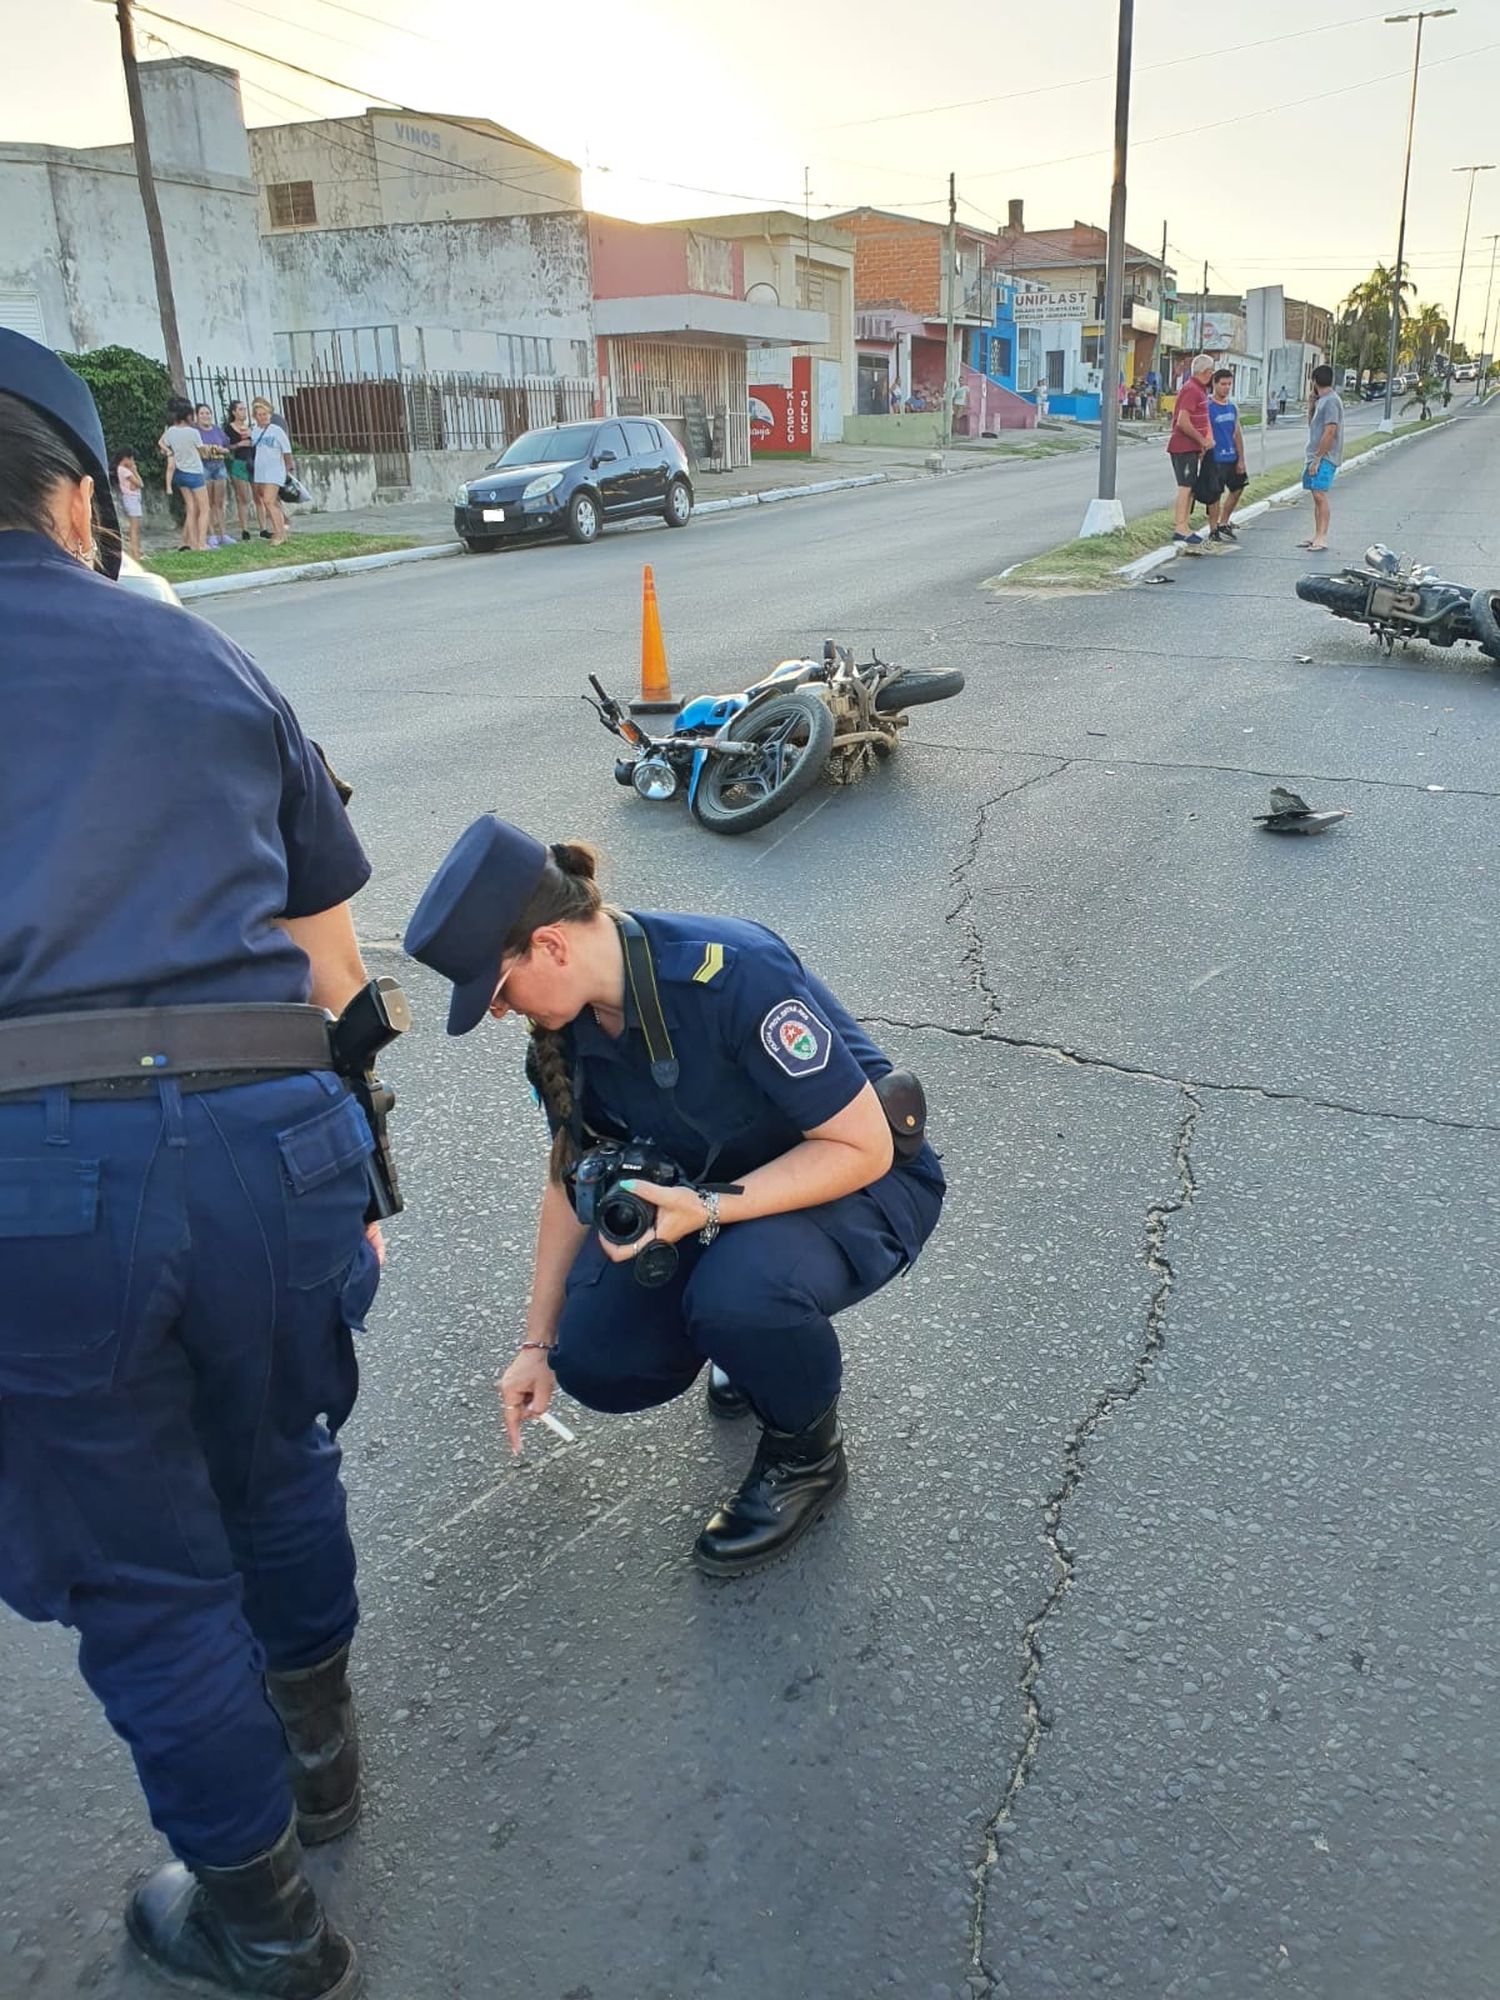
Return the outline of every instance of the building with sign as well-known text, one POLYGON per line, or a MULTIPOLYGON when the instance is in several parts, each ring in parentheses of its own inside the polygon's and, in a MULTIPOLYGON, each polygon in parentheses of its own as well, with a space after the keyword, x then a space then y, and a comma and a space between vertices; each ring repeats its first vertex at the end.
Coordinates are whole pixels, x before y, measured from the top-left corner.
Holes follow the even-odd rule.
POLYGON ((1106 386, 1111 369, 1131 388, 1156 366, 1159 339, 1163 350, 1159 373, 1169 378, 1172 360, 1167 347, 1170 308, 1175 290, 1175 272, 1156 255, 1126 243, 1124 294, 1120 326, 1111 334, 1103 324, 1107 231, 1078 220, 1065 228, 1036 230, 1025 227, 1023 202, 1010 201, 1006 226, 997 233, 994 257, 998 271, 1013 278, 1029 278, 1052 289, 1081 294, 1086 309, 1082 321, 1081 361, 1095 375, 1092 387, 1097 394, 1106 386))

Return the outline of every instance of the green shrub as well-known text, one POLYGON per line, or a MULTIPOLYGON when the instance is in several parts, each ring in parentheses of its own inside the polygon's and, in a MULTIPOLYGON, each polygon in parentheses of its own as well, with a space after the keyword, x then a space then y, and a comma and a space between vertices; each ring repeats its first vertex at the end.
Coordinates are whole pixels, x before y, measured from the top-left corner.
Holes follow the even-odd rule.
POLYGON ((171 386, 165 365, 126 347, 108 346, 80 354, 64 354, 60 357, 84 379, 95 398, 104 432, 108 458, 121 449, 133 451, 142 479, 149 484, 160 476, 164 464, 156 444, 164 427, 171 386))

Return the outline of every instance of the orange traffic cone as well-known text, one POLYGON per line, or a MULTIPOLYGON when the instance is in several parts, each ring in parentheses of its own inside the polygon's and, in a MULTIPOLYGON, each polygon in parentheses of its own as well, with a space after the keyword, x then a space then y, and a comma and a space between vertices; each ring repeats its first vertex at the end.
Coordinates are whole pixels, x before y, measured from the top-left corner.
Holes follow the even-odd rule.
POLYGON ((648 563, 643 570, 641 661, 641 690, 639 699, 629 704, 633 713, 644 714, 676 713, 680 706, 673 697, 663 642, 653 571, 648 563))

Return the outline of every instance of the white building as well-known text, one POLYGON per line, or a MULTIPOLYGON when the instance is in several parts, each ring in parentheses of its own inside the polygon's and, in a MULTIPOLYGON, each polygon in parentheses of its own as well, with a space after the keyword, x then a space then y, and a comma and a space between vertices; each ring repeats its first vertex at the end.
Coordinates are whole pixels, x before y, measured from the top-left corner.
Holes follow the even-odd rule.
MULTIPOLYGON (((165 360, 151 256, 131 146, 80 149, 0 143, 0 322, 68 352, 117 343, 165 360)), ((189 365, 198 354, 232 365, 264 359, 270 352, 271 321, 259 244, 258 207, 236 73, 194 58, 142 65, 140 81, 183 353, 189 365)))

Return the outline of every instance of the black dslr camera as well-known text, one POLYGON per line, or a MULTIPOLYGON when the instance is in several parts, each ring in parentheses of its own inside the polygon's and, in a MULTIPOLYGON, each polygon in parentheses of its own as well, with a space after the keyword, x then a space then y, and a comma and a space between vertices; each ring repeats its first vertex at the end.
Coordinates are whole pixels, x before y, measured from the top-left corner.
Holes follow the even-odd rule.
MULTIPOLYGON (((596 1229, 604 1240, 618 1246, 633 1245, 653 1229, 658 1211, 651 1204, 619 1185, 624 1180, 644 1180, 663 1187, 682 1184, 686 1178, 677 1164, 668 1157, 633 1144, 606 1141, 585 1152, 571 1171, 573 1205, 579 1222, 596 1229)), ((678 1262, 676 1246, 659 1242, 647 1245, 633 1261, 636 1278, 645 1286, 656 1287, 670 1280, 678 1262)))

